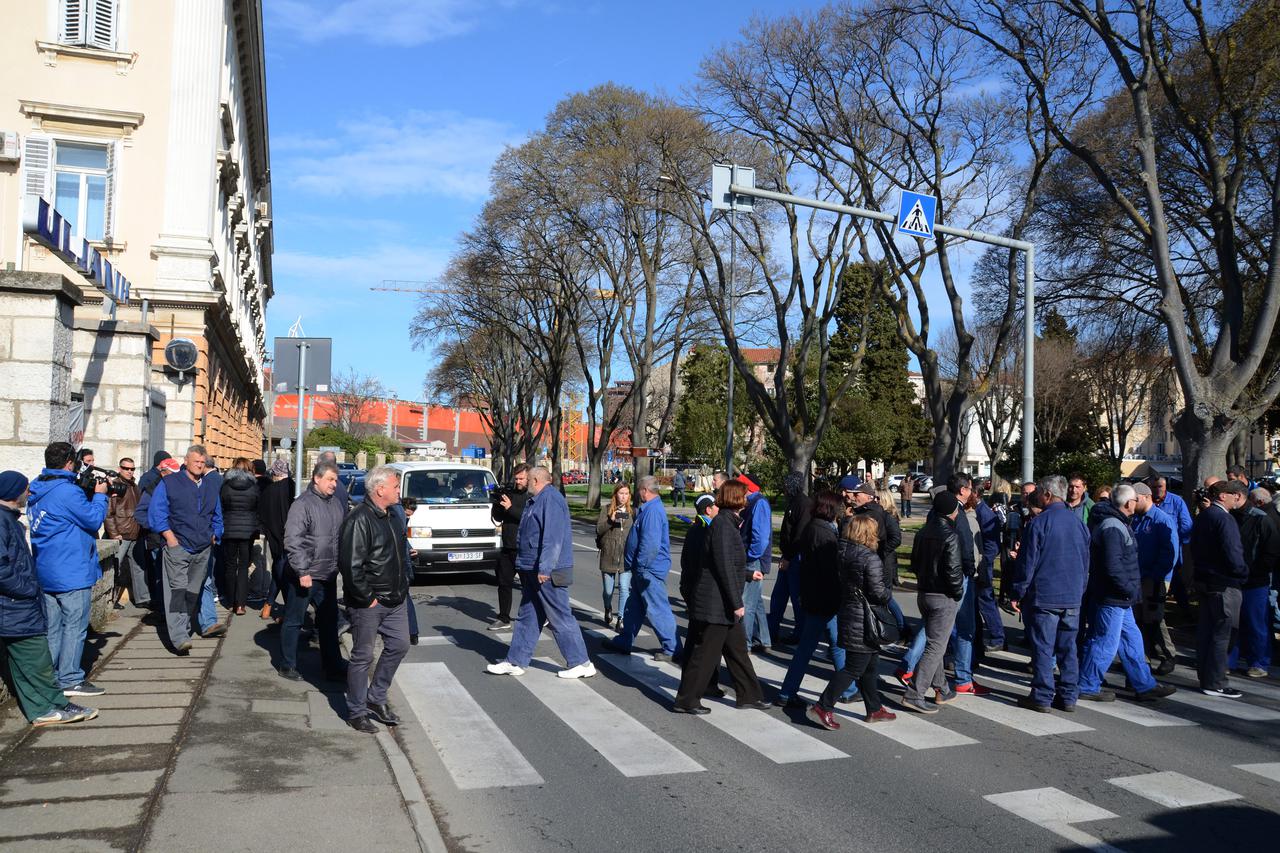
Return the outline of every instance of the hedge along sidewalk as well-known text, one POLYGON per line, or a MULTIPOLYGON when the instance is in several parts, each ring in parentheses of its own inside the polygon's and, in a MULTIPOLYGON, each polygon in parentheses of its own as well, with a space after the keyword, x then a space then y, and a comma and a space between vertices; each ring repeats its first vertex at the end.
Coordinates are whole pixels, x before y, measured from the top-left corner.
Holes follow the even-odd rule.
POLYGON ((108 691, 101 697, 82 697, 77 703, 100 709, 95 720, 38 729, 30 728, 14 702, 0 710, 3 739, 0 743, 0 847, 29 845, 44 850, 138 850, 163 780, 174 759, 209 670, 216 659, 221 640, 198 639, 189 657, 177 657, 167 650, 154 627, 142 624, 140 612, 132 608, 118 612, 103 633, 90 633, 87 657, 98 654, 89 677, 108 691))

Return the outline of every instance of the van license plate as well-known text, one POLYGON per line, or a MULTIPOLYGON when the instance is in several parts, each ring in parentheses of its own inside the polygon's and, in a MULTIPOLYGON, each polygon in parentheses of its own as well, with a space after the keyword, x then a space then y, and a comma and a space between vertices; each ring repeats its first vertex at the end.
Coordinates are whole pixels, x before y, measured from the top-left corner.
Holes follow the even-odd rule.
POLYGON ((447 562, 454 562, 478 561, 483 559, 483 552, 449 552, 447 556, 447 562))

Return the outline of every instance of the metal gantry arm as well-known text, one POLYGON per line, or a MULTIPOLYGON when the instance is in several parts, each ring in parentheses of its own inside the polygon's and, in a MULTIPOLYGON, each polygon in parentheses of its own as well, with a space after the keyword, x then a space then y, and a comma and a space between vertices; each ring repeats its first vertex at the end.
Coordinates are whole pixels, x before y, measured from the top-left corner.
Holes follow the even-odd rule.
MULTIPOLYGON (((1024 329, 1024 388, 1021 475, 1023 483, 1031 481, 1034 476, 1034 349, 1035 333, 1034 310, 1035 289, 1034 284, 1034 244, 998 235, 937 224, 933 230, 937 234, 961 238, 1025 252, 1024 329)), ((739 196, 764 199, 896 224, 896 218, 893 214, 781 193, 730 182, 726 190, 731 200, 739 196)), ((732 173, 737 175, 739 168, 735 166, 732 173)), ((730 212, 737 210, 735 203, 730 212)))

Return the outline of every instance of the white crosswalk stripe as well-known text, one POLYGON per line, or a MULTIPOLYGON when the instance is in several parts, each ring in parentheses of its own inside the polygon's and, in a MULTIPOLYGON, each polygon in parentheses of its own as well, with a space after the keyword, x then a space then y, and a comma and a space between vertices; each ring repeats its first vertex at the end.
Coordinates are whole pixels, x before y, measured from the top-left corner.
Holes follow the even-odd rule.
POLYGON ((1272 781, 1280 783, 1280 762, 1272 762, 1270 763, 1260 763, 1235 765, 1236 768, 1253 774, 1261 776, 1272 781))
POLYGON ((1018 707, 1011 699, 993 694, 985 697, 960 697, 947 705, 947 709, 954 708, 1033 736, 1057 735, 1092 731, 1091 727, 1057 714, 1044 714, 1018 707))
POLYGON ((589 744, 625 776, 630 777, 696 772, 704 770, 702 766, 627 714, 592 688, 586 680, 568 680, 555 676, 555 665, 547 659, 539 659, 516 681, 525 687, 562 721, 589 744))
POLYGON ((1207 696, 1194 689, 1184 689, 1169 697, 1169 700, 1245 721, 1260 722, 1280 719, 1280 711, 1250 704, 1240 699, 1230 699, 1207 696))
POLYGON ((1077 846, 1100 853, 1119 853, 1118 849, 1074 826, 1074 824, 1117 818, 1115 814, 1056 788, 1045 788, 1016 791, 984 796, 985 800, 1064 839, 1077 846))
POLYGON ((1167 808, 1180 808, 1197 806, 1237 799, 1240 795, 1173 771, 1166 771, 1109 779, 1109 783, 1167 808))
MULTIPOLYGON (((1162 712, 1146 706, 1123 701, 1108 703, 1085 702, 1078 703, 1078 708, 1119 719, 1145 727, 1172 727, 1197 726, 1196 722, 1162 712)), ((988 670, 981 673, 981 682, 1000 685, 1023 690, 1029 689, 1029 679, 1011 676, 996 676, 988 670)))
POLYGON ((397 673, 397 682, 415 716, 421 724, 458 788, 471 789, 542 784, 544 780, 443 663, 403 663, 397 673))

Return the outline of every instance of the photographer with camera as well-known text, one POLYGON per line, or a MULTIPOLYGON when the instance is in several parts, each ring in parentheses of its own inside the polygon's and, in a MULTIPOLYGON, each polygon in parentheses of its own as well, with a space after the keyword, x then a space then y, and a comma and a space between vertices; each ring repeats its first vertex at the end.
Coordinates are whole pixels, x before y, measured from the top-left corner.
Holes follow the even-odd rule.
POLYGON ((32 547, 41 588, 49 645, 58 687, 68 696, 98 696, 106 691, 86 681, 81 664, 89 620, 92 588, 101 575, 96 541, 108 510, 107 479, 96 478, 91 499, 80 486, 75 470, 78 461, 74 447, 66 442, 54 442, 45 449, 45 467, 31 486, 28 513, 32 547))
POLYGON ((137 607, 150 608, 150 597, 145 570, 147 557, 141 527, 134 515, 141 497, 139 486, 135 479, 136 465, 130 457, 120 459, 117 479, 109 485, 109 506, 105 524, 107 538, 120 542, 120 550, 117 556, 117 576, 113 600, 117 605, 124 589, 128 589, 131 602, 137 607))
POLYGON ((487 627, 491 631, 503 631, 511 628, 511 613, 514 583, 516 574, 515 563, 517 552, 517 535, 524 508, 529 499, 528 487, 529 465, 521 463, 513 467, 512 484, 495 490, 495 499, 491 511, 492 520, 502 525, 501 546, 497 569, 498 597, 497 620, 487 627))

